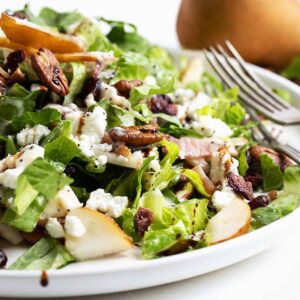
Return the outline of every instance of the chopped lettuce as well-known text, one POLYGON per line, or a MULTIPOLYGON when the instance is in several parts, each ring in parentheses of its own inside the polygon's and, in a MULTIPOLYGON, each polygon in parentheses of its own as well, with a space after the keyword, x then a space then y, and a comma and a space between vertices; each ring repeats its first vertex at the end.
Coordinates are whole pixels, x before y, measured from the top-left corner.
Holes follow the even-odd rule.
POLYGON ((73 141, 69 138, 63 135, 60 136, 53 141, 45 145, 45 157, 54 161, 57 161, 66 164, 70 162, 73 158, 79 155, 81 151, 80 150, 74 141, 73 141))
POLYGON ((300 57, 295 57, 292 61, 281 73, 281 75, 289 79, 299 79, 300 77, 300 57))
POLYGON ((71 82, 69 86, 69 91, 67 95, 65 96, 63 104, 66 105, 70 104, 70 103, 74 102, 75 97, 82 91, 87 75, 86 67, 85 64, 81 63, 77 63, 73 62, 72 64, 71 62, 72 72, 72 78, 71 82))
POLYGON ((281 171, 279 166, 266 154, 262 154, 260 157, 261 167, 263 178, 263 188, 266 192, 274 190, 280 190, 283 186, 283 175, 281 171))
POLYGON ((75 260, 73 256, 67 251, 65 247, 61 245, 58 241, 52 238, 43 238, 37 242, 29 249, 8 268, 14 270, 41 270, 58 269, 75 260))
POLYGON ((46 108, 36 112, 26 112, 18 118, 14 119, 9 125, 9 131, 13 133, 19 132, 21 130, 27 126, 33 127, 32 126, 40 124, 41 125, 48 126, 57 124, 61 120, 61 116, 59 112, 55 109, 51 108, 46 108))
POLYGON ((284 191, 287 193, 292 193, 300 195, 300 167, 298 166, 287 167, 284 173, 284 191))
POLYGON ((183 175, 185 175, 193 185, 198 192, 202 195, 207 197, 211 197, 210 196, 205 189, 203 185, 203 183, 200 175, 195 171, 191 169, 186 169, 183 171, 183 175))
POLYGON ((250 146, 246 145, 245 146, 244 145, 240 151, 238 159, 239 163, 238 167, 239 173, 241 176, 245 176, 247 171, 249 168, 248 162, 247 153, 249 147, 250 146))

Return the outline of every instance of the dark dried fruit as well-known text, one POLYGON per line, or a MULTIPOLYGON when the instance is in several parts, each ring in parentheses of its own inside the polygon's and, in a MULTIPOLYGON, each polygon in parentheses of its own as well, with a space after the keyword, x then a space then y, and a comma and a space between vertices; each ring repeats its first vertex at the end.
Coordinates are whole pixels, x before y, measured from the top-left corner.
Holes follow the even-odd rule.
POLYGON ((17 69, 19 64, 23 62, 25 59, 26 55, 24 50, 20 49, 21 50, 17 50, 10 53, 9 54, 7 57, 6 61, 5 68, 9 69, 12 73, 13 72, 17 69))
POLYGON ((38 53, 31 56, 31 60, 32 66, 37 73, 38 76, 42 83, 48 87, 54 92, 64 97, 68 92, 68 83, 67 79, 59 65, 59 63, 51 51, 45 48, 40 48, 38 53))
POLYGON ((96 101, 99 100, 100 96, 101 84, 100 75, 102 68, 102 66, 100 62, 98 60, 96 63, 93 71, 90 78, 89 78, 87 83, 85 86, 85 90, 86 94, 88 94, 92 93, 96 101))
POLYGON ((4 251, 0 249, 0 268, 4 268, 6 265, 8 260, 6 255, 4 251))
POLYGON ((245 181, 247 182, 251 182, 253 190, 254 189, 255 189, 262 185, 263 181, 263 177, 260 173, 256 172, 254 173, 246 174, 246 176, 244 176, 245 181))
POLYGON ((129 98, 131 90, 132 89, 136 87, 140 86, 143 84, 141 80, 121 80, 114 84, 114 86, 117 90, 119 95, 125 97, 125 98, 129 98))
POLYGON ((227 176, 228 182, 234 191, 236 193, 248 200, 252 200, 253 198, 253 191, 251 182, 246 182, 244 178, 241 176, 233 174, 235 173, 229 172, 227 176))
POLYGON ((153 222, 154 216, 151 210, 148 210, 150 209, 140 207, 134 217, 134 227, 137 232, 139 235, 139 236, 143 237, 145 232, 149 229, 148 228, 151 224, 153 222))
POLYGON ((118 142, 123 142, 127 145, 136 147, 149 145, 160 141, 167 136, 159 131, 159 126, 150 124, 149 125, 137 126, 121 126, 112 128, 109 132, 109 135, 113 141, 118 142))
POLYGON ((26 13, 22 11, 16 11, 14 12, 6 11, 7 14, 15 18, 24 20, 28 20, 28 17, 26 13))
POLYGON ((261 195, 254 198, 248 203, 250 207, 252 210, 257 208, 260 207, 264 207, 268 206, 271 201, 268 195, 261 195))
POLYGON ((45 236, 45 232, 43 228, 38 228, 31 232, 32 233, 23 232, 21 233, 24 240, 31 244, 33 244, 35 243, 45 236))
POLYGON ((65 174, 70 177, 72 178, 74 177, 76 172, 76 168, 73 166, 70 165, 66 166, 66 167, 64 171, 64 175, 65 174))
POLYGON ((164 94, 157 94, 150 99, 149 106, 150 110, 154 113, 163 113, 174 116, 175 115, 177 115, 178 110, 176 104, 172 102, 171 98, 168 95, 164 94))

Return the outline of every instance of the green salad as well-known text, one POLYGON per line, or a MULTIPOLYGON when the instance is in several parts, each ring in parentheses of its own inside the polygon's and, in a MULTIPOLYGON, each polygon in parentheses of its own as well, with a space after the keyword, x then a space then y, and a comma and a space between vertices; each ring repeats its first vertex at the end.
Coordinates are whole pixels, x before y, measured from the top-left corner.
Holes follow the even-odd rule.
POLYGON ((26 5, 23 10, 2 12, 0 23, 2 31, 0 42, 0 237, 15 245, 27 243, 29 249, 15 261, 7 260, 4 247, 0 252, 0 266, 15 270, 43 270, 60 268, 70 263, 92 259, 129 250, 134 247, 140 248, 141 258, 152 259, 207 247, 233 238, 271 223, 290 213, 300 205, 300 167, 287 157, 269 148, 258 145, 252 137, 252 128, 257 125, 249 117, 240 101, 238 88, 227 89, 215 78, 203 70, 203 61, 199 58, 190 61, 183 57, 173 57, 164 49, 150 43, 140 35, 133 24, 99 18, 89 18, 78 12, 59 13, 50 8, 44 8, 35 16, 26 5))

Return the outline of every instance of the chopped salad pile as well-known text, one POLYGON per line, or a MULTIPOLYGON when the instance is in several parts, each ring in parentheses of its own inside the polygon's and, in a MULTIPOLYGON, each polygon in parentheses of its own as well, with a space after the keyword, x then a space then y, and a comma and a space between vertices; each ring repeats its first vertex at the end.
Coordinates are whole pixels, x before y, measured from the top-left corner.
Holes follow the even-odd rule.
MULTIPOLYGON (((227 89, 211 75, 205 72, 200 59, 189 61, 183 57, 175 59, 164 49, 151 44, 138 33, 135 25, 101 18, 93 19, 76 12, 60 13, 45 7, 35 16, 26 5, 23 10, 2 12, 0 23, 0 95, 0 237, 15 245, 24 243, 31 247, 14 262, 8 260, 8 269, 44 270, 60 268, 71 262, 93 259, 139 247, 143 258, 150 259, 195 250, 222 242, 269 224, 296 209, 300 203, 300 167, 288 158, 273 150, 259 145, 252 138, 251 129, 257 124, 250 120, 238 97, 238 88, 227 89)), ((4 267, 7 260, 4 250, 0 250, 0 265, 4 267)))

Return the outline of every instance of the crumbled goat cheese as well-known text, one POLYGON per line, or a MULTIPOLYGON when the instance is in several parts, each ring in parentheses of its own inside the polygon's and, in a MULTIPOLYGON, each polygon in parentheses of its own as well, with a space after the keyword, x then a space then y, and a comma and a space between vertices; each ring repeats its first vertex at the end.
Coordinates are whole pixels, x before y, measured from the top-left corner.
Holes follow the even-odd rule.
POLYGON ((62 119, 67 120, 71 120, 72 122, 72 134, 76 135, 81 125, 81 120, 83 116, 83 112, 74 104, 72 103, 66 106, 65 106, 57 104, 49 104, 45 107, 49 107, 57 110, 61 113, 62 117, 62 119))
POLYGON ((79 218, 75 216, 66 216, 64 225, 66 233, 71 236, 74 237, 78 238, 83 236, 86 232, 86 229, 79 218))
POLYGON ((150 75, 149 75, 145 77, 143 81, 143 84, 148 85, 156 85, 157 83, 156 79, 154 79, 156 78, 150 75))
POLYGON ((88 108, 92 106, 97 104, 97 102, 96 102, 92 93, 90 93, 85 99, 85 103, 88 108))
POLYGON ((107 162, 107 157, 105 155, 101 155, 99 156, 98 156, 95 162, 99 164, 100 165, 105 165, 107 162))
POLYGON ((49 235, 54 238, 63 238, 65 235, 64 229, 62 225, 61 225, 57 219, 58 218, 52 218, 50 217, 47 222, 46 227, 46 229, 49 235))
POLYGON ((107 124, 107 119, 106 121, 107 116, 106 112, 102 107, 98 106, 97 105, 92 112, 86 112, 83 117, 83 126, 81 127, 81 131, 82 135, 87 136, 91 143, 100 143, 104 135, 107 124))
POLYGON ((102 83, 101 88, 102 98, 109 99, 110 102, 115 105, 126 108, 129 108, 131 105, 129 101, 129 100, 122 96, 119 96, 118 93, 117 89, 114 87, 104 83, 102 83))
POLYGON ((212 104, 212 99, 207 95, 203 93, 198 93, 195 98, 190 101, 191 102, 186 103, 187 113, 189 117, 196 118, 197 112, 197 110, 212 104))
POLYGON ((20 150, 20 155, 18 155, 18 157, 15 162, 15 164, 17 168, 22 167, 24 168, 31 164, 36 158, 40 157, 44 157, 44 148, 38 145, 33 144, 29 144, 20 150))
POLYGON ((86 207, 93 209, 98 210, 114 218, 118 218, 122 214, 123 210, 127 207, 128 203, 128 198, 124 196, 114 196, 109 193, 107 193, 102 189, 97 189, 97 190, 91 193, 89 198, 86 204, 86 207))
POLYGON ((213 118, 210 116, 201 116, 197 118, 197 121, 192 122, 191 127, 200 134, 207 136, 211 136, 215 137, 224 138, 230 137, 233 133, 229 126, 221 120, 219 119, 213 118))
POLYGON ((176 90, 174 96, 175 94, 175 102, 181 104, 190 103, 190 102, 195 96, 195 92, 193 90, 189 89, 184 89, 180 88, 176 90))
POLYGON ((38 124, 40 125, 35 125, 34 127, 30 128, 29 127, 25 128, 18 133, 16 139, 17 137, 17 141, 18 145, 23 146, 30 144, 38 144, 41 139, 46 136, 50 133, 50 131, 46 126, 42 125, 38 124))
POLYGON ((24 170, 24 168, 17 168, 13 169, 8 169, 2 173, 0 175, 0 184, 4 186, 12 189, 16 189, 17 181, 19 176, 24 170))
POLYGON ((236 196, 233 190, 229 186, 225 186, 221 191, 215 191, 215 192, 212 197, 212 202, 215 208, 219 211, 229 204, 236 196))

